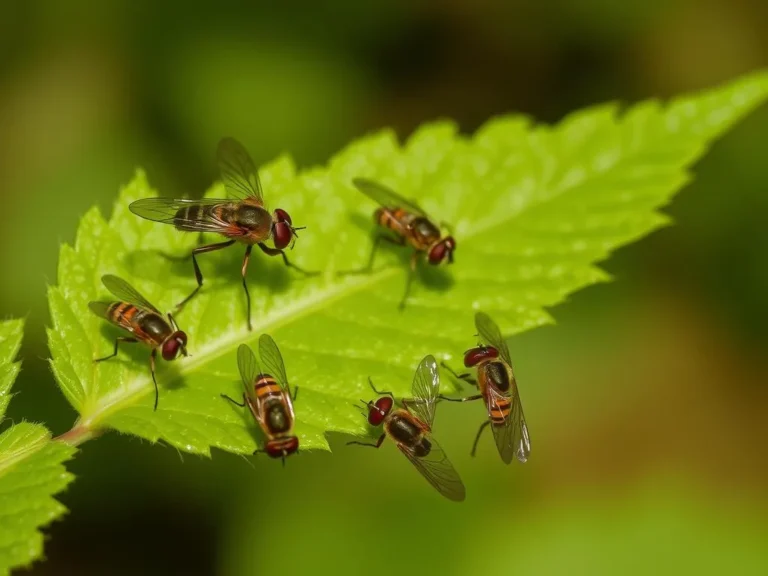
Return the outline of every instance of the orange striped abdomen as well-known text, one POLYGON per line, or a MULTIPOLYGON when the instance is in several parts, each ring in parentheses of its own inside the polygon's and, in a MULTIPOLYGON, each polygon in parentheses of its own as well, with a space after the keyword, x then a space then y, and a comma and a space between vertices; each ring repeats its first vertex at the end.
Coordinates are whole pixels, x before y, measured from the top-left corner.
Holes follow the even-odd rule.
POLYGON ((108 309, 109 319, 114 323, 133 333, 141 341, 152 346, 157 346, 163 343, 173 331, 165 318, 152 311, 146 310, 125 302, 114 302, 108 309))
POLYGON ((507 419, 511 411, 511 402, 510 398, 502 397, 493 397, 488 400, 487 405, 490 419, 493 424, 503 424, 507 419))
POLYGON ((271 396, 282 396, 282 388, 271 375, 266 374, 260 376, 254 385, 254 390, 256 397, 260 400, 265 400, 271 396))
POLYGON ((407 223, 412 216, 405 210, 401 208, 382 208, 377 209, 374 215, 374 220, 378 225, 391 230, 402 236, 407 225, 407 223))

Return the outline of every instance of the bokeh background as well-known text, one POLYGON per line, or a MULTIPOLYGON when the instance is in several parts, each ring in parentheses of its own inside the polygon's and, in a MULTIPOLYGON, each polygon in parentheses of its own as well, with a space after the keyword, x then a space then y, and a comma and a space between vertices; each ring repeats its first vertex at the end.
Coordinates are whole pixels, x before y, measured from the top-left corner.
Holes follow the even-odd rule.
MULTIPOLYGON (((768 574, 768 265, 768 170, 768 110, 762 109, 717 144, 695 170, 696 178, 667 209, 678 223, 618 252, 604 265, 617 281, 584 290, 553 311, 560 324, 514 337, 510 342, 535 451, 527 465, 502 465, 488 437, 475 460, 467 455, 483 406, 442 406, 439 435, 468 487, 469 499, 459 507, 435 495, 391 444, 379 452, 347 449, 341 436, 330 438, 336 454, 306 453, 286 466, 216 453, 211 462, 114 434, 86 444, 70 467, 79 477, 61 497, 71 513, 48 529, 47 562, 35 564, 31 574, 487 574, 768 574)), ((519 110, 549 123, 588 103, 670 96, 716 84, 768 64, 768 4, 760 0, 398 0, 220 3, 133 0, 61 1, 4 3, 0 25, 0 191, 5 217, 0 232, 0 315, 28 316, 23 369, 9 416, 44 421, 59 434, 75 419, 45 365, 46 283, 54 283, 59 242, 72 242, 78 219, 94 202, 108 210, 118 188, 142 165, 163 194, 199 194, 216 178, 213 148, 221 135, 237 135, 260 163, 289 150, 302 166, 321 163, 353 137, 390 125, 403 137, 422 121, 448 116, 470 132, 492 115, 519 110)))

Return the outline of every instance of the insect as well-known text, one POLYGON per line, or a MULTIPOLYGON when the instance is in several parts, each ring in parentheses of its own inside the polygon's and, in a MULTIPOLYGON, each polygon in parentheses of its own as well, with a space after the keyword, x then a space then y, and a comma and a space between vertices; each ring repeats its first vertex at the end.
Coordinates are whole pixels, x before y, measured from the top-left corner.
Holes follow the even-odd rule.
POLYGON ((431 434, 435 413, 435 404, 438 396, 440 380, 438 368, 434 356, 428 355, 418 365, 412 386, 413 399, 401 399, 402 408, 395 407, 394 395, 388 391, 378 391, 369 377, 369 385, 380 398, 364 403, 368 411, 367 418, 370 425, 377 427, 383 424, 384 430, 375 444, 353 441, 347 443, 379 448, 387 435, 392 439, 400 450, 429 482, 433 487, 450 500, 463 501, 465 497, 465 488, 459 476, 442 449, 431 434))
POLYGON ((264 450, 256 450, 254 454, 263 452, 273 458, 282 458, 284 466, 286 457, 298 451, 299 440, 292 432, 294 421, 293 402, 298 396, 298 386, 296 386, 292 397, 282 357, 277 345, 269 335, 263 333, 259 339, 259 353, 262 365, 266 372, 262 371, 254 353, 247 345, 241 344, 238 349, 238 367, 245 388, 242 404, 224 393, 222 397, 240 407, 248 407, 267 438, 264 450))
POLYGON ((376 237, 366 266, 356 270, 344 271, 340 274, 352 274, 368 272, 372 269, 376 253, 382 241, 402 246, 409 245, 413 248, 405 290, 399 306, 402 310, 408 297, 419 256, 424 253, 428 262, 435 266, 446 260, 453 264, 453 253, 456 248, 456 240, 450 235, 443 237, 439 228, 424 211, 416 203, 401 196, 390 189, 376 182, 363 178, 355 178, 351 181, 362 192, 380 205, 374 215, 374 220, 378 225, 391 231, 395 236, 380 234, 376 237))
POLYGON ((164 360, 169 361, 176 359, 181 354, 187 357, 187 334, 179 329, 172 315, 168 313, 167 318, 134 288, 124 280, 114 275, 104 275, 101 282, 119 300, 114 302, 93 301, 89 302, 89 307, 96 315, 129 332, 133 335, 116 337, 113 354, 93 360, 96 362, 101 362, 117 356, 119 343, 132 343, 141 342, 151 347, 150 366, 155 389, 154 411, 157 409, 159 394, 155 371, 156 354, 159 349, 164 360))
POLYGON ((271 215, 264 206, 262 190, 258 172, 250 156, 242 144, 232 138, 224 138, 218 143, 217 158, 223 181, 230 199, 197 199, 146 198, 135 201, 128 206, 134 214, 149 220, 174 225, 178 230, 217 233, 227 237, 226 241, 197 247, 191 252, 197 287, 175 307, 177 313, 197 294, 203 284, 203 277, 196 258, 197 255, 222 249, 239 242, 246 245, 245 254, 241 270, 242 280, 247 302, 247 328, 251 330, 251 303, 246 278, 246 274, 252 249, 255 244, 268 256, 281 256, 285 265, 309 276, 318 273, 305 270, 288 260, 284 249, 298 237, 297 231, 304 228, 293 226, 291 217, 285 210, 278 208, 271 215), (270 247, 264 242, 271 237, 275 247, 270 247))
POLYGON ((525 420, 508 348, 497 325, 485 313, 477 312, 475 318, 476 330, 484 342, 464 353, 464 365, 468 368, 477 368, 477 378, 473 379, 469 373, 458 374, 445 364, 442 365, 456 377, 479 387, 479 394, 463 398, 455 398, 439 397, 444 400, 461 402, 484 399, 489 418, 479 428, 470 454, 474 457, 481 434, 489 425, 492 429, 497 449, 503 461, 508 465, 515 456, 522 463, 526 462, 530 454, 531 444, 527 425, 525 420))

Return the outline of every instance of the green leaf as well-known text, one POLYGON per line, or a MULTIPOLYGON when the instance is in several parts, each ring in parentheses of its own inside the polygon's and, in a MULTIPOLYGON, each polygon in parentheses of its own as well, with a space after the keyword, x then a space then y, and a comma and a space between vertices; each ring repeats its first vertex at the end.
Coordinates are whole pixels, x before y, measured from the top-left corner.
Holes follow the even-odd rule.
MULTIPOLYGON (((28 565, 42 554, 43 536, 38 530, 63 514, 66 509, 51 496, 65 488, 72 478, 62 464, 74 454, 75 448, 62 443, 51 441, 49 431, 43 426, 26 422, 22 422, 12 426, 0 434, 0 575, 8 574, 11 568, 28 565)), ((10 388, 19 370, 18 363, 13 362, 22 341, 23 320, 0 321, 0 418, 4 415, 10 396, 10 388)))
MULTIPOLYGON (((365 421, 351 403, 373 396, 366 377, 397 394, 407 393, 417 362, 429 352, 455 362, 473 342, 475 309, 487 311, 508 335, 553 321, 546 310, 582 287, 609 279, 595 264, 615 249, 669 222, 658 210, 690 179, 686 168, 704 152, 709 143, 767 98, 768 74, 755 74, 717 89, 676 100, 666 105, 650 100, 620 113, 616 105, 598 106, 572 114, 554 127, 537 125, 519 115, 492 119, 471 138, 459 135, 452 122, 425 124, 401 146, 390 130, 367 136, 344 149, 325 166, 297 172, 290 158, 282 157, 260 170, 267 203, 288 210, 296 225, 307 226, 289 257, 304 267, 324 271, 320 278, 306 279, 255 250, 248 276, 253 302, 254 332, 245 330, 245 304, 239 274, 244 250, 235 247, 199 257, 205 280, 204 288, 177 319, 188 333, 190 357, 159 366, 160 404, 155 413, 146 347, 126 347, 116 359, 95 365, 92 358, 110 353, 117 331, 87 311, 88 300, 108 297, 100 282, 101 274, 114 273, 126 278, 162 310, 168 310, 195 287, 190 261, 170 261, 156 251, 187 256, 198 236, 137 218, 126 208, 132 200, 155 195, 142 171, 121 192, 109 221, 95 207, 83 217, 74 246, 62 246, 57 285, 49 290, 53 327, 48 331, 53 370, 67 398, 80 413, 80 425, 88 429, 109 428, 205 455, 213 447, 247 455, 262 440, 250 415, 219 398, 222 392, 237 396, 242 390, 237 373, 236 348, 242 341, 254 345, 261 332, 271 333, 281 348, 290 380, 302 389, 296 404, 297 429, 303 448, 327 448, 326 431, 365 434, 365 421), (350 185, 355 176, 371 177, 418 201, 435 219, 452 223, 458 245, 455 265, 438 269, 422 265, 408 305, 401 314, 397 308, 406 277, 408 252, 391 247, 381 251, 374 273, 340 278, 334 272, 363 265, 371 249, 374 204, 350 185)), ((220 184, 208 191, 210 196, 224 195, 220 184)))

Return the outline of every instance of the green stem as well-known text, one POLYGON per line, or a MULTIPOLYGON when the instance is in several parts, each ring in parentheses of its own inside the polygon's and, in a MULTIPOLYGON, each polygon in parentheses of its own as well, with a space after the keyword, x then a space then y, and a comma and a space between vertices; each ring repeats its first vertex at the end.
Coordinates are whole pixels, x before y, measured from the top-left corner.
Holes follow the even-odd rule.
POLYGON ((55 441, 63 442, 72 446, 77 446, 89 440, 99 436, 104 432, 99 429, 95 430, 81 424, 76 423, 76 425, 68 431, 54 438, 55 441))

